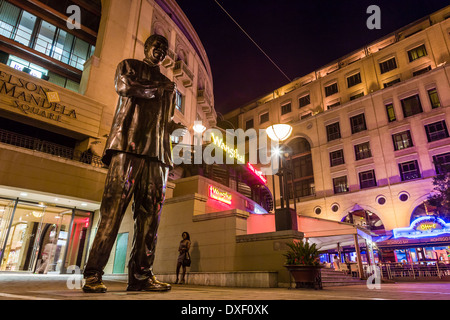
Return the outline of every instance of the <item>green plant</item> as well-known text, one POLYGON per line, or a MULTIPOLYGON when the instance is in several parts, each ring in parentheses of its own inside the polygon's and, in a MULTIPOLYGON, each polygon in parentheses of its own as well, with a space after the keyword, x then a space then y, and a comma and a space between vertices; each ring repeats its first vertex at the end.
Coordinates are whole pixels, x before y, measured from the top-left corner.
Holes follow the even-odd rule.
POLYGON ((315 266, 320 265, 319 258, 319 251, 317 248, 315 243, 309 245, 309 242, 300 240, 301 241, 294 241, 290 243, 286 243, 290 250, 287 251, 284 255, 286 258, 286 265, 302 265, 315 266))

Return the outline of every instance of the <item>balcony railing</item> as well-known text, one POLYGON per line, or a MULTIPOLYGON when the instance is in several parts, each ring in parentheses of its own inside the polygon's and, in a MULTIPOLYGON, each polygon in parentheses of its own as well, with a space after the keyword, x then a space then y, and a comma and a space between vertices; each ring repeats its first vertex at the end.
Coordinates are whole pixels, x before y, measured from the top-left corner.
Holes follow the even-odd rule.
POLYGON ((0 129, 0 142, 18 147, 36 151, 52 155, 58 157, 75 161, 91 165, 99 168, 104 167, 100 157, 93 154, 87 151, 83 152, 71 148, 35 138, 0 129))
POLYGON ((192 85, 194 76, 192 72, 189 69, 185 62, 183 60, 179 60, 175 62, 175 65, 173 71, 175 77, 179 77, 182 81, 184 86, 186 87, 190 87, 192 85))
MULTIPOLYGON (((73 52, 68 51, 58 47, 47 41, 42 38, 37 37, 35 41, 33 49, 57 60, 74 67, 79 70, 83 71, 86 59, 77 55, 73 52)), ((4 36, 30 48, 30 43, 32 43, 32 34, 23 28, 19 26, 17 29, 12 25, 0 20, 0 35, 4 36)))
POLYGON ((427 261, 429 262, 413 263, 414 264, 409 263, 405 264, 397 263, 384 263, 379 265, 382 277, 383 278, 391 280, 396 278, 415 279, 427 279, 437 278, 441 279, 441 278, 450 276, 450 264, 446 264, 439 261, 427 261))

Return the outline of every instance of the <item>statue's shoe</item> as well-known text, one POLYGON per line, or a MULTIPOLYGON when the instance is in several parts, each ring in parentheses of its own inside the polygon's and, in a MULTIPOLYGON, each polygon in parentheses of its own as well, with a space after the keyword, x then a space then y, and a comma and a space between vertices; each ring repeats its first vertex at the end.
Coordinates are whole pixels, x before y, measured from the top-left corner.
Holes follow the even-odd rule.
POLYGON ((92 275, 85 278, 85 283, 82 288, 83 292, 88 293, 105 293, 107 290, 107 288, 103 282, 101 276, 97 275, 92 275))
POLYGON ((144 281, 133 284, 129 284, 127 288, 127 291, 155 291, 160 292, 167 291, 171 290, 171 285, 167 283, 161 282, 156 279, 154 275, 152 277, 144 281))

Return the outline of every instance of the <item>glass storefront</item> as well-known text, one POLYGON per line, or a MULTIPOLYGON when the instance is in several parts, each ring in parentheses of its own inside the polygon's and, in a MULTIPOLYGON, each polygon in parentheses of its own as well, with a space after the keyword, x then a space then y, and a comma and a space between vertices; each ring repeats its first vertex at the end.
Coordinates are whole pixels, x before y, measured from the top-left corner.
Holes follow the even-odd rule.
POLYGON ((20 200, 0 199, 0 271, 24 271, 38 273, 64 273, 69 266, 83 266, 85 262, 88 244, 88 239, 93 213, 75 209, 50 206, 22 201, 20 200))

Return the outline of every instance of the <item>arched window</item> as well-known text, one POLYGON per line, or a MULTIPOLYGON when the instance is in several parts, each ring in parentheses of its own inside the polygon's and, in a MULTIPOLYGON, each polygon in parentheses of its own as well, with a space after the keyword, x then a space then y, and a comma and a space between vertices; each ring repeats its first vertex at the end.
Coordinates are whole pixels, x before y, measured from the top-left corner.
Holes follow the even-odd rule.
POLYGON ((287 167, 291 169, 293 173, 293 177, 288 177, 288 181, 290 188, 290 198, 293 199, 295 195, 296 199, 303 197, 310 196, 315 194, 315 189, 311 151, 311 146, 307 140, 299 137, 294 139, 288 143, 289 155, 287 162, 286 160, 287 167))

